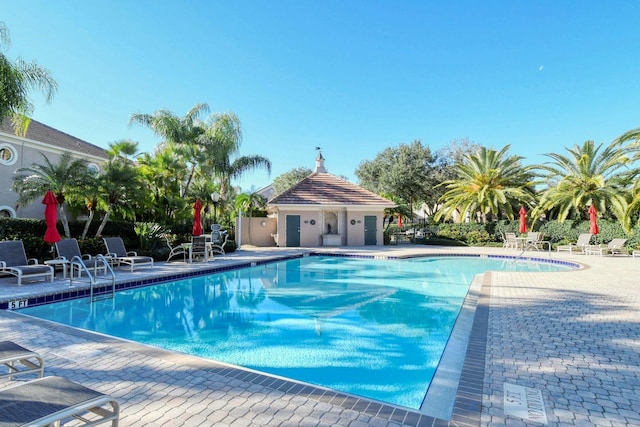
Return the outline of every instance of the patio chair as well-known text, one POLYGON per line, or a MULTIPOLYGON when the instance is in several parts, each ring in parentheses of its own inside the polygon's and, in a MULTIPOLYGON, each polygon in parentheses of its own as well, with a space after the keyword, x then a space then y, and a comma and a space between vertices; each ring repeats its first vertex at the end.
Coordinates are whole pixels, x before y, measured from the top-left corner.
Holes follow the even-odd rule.
POLYGON ((608 244, 594 245, 587 245, 586 250, 587 254, 592 255, 598 255, 602 256, 606 254, 617 255, 621 255, 623 254, 628 255, 627 251, 623 249, 624 244, 626 243, 627 239, 623 238, 618 238, 611 240, 608 244))
POLYGON ((210 254, 212 257, 216 254, 226 255, 224 248, 226 244, 228 239, 228 235, 227 231, 221 230, 212 230, 211 237, 210 254))
POLYGON ((209 250, 210 243, 208 240, 208 236, 204 235, 199 236, 192 236, 191 243, 188 248, 188 253, 189 263, 192 263, 194 258, 198 257, 202 257, 205 262, 208 262, 209 250))
POLYGON ((78 425, 94 426, 110 421, 113 427, 118 427, 120 409, 119 404, 114 398, 60 377, 51 376, 20 383, 0 391, 0 407, 2 411, 1 417, 2 425, 13 426, 41 426, 60 425, 72 418, 83 423, 78 425))
POLYGON ((119 264, 124 264, 130 267, 130 271, 133 271, 137 267, 146 267, 153 268, 153 257, 143 256, 138 256, 135 251, 127 251, 123 241, 121 237, 106 237, 103 238, 107 251, 107 257, 110 257, 113 262, 119 264))
POLYGON ((4 241, 0 242, 0 275, 6 274, 15 275, 18 279, 18 285, 21 286, 23 278, 38 278, 42 277, 46 280, 48 277, 52 282, 54 278, 54 267, 47 265, 39 264, 37 258, 27 259, 23 243, 21 240, 13 240, 11 241, 4 241))
POLYGON ((592 236, 590 233, 583 233, 579 235, 576 244, 560 245, 557 248, 557 252, 563 251, 567 251, 571 253, 575 252, 579 252, 584 253, 587 246, 588 246, 592 236))
POLYGON ((93 269, 95 275, 100 269, 105 275, 107 272, 107 267, 104 263, 100 263, 89 254, 82 254, 78 242, 74 237, 70 239, 63 239, 55 243, 56 251, 58 255, 57 259, 67 261, 70 269, 70 274, 72 278, 75 270, 77 270, 78 276, 80 278, 84 266, 88 269, 93 269))
POLYGON ((0 366, 3 366, 8 370, 0 372, 0 378, 8 378, 10 381, 14 376, 32 373, 37 373, 39 378, 43 376, 44 364, 44 360, 40 355, 17 344, 11 341, 0 341, 0 366))
POLYGON ((517 239, 516 233, 508 232, 504 233, 503 234, 503 247, 508 249, 511 248, 516 249, 519 247, 519 243, 517 239))
POLYGON ((529 232, 527 236, 527 243, 526 241, 527 248, 534 249, 538 251, 545 249, 545 243, 547 246, 547 250, 551 251, 551 242, 547 240, 544 240, 544 233, 540 232, 529 232))
POLYGON ((167 259, 168 262, 173 256, 183 255, 183 261, 187 262, 186 261, 186 257, 188 253, 188 249, 189 245, 188 243, 181 243, 174 247, 171 246, 168 236, 164 236, 167 246, 169 247, 170 251, 170 252, 167 259))

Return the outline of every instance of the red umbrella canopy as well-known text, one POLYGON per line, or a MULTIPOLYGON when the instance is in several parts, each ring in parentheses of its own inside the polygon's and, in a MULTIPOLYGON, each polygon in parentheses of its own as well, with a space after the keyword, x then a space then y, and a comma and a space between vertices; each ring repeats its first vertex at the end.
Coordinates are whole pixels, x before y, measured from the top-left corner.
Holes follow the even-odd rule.
POLYGON ((402 218, 402 217, 399 213, 398 216, 398 228, 402 228, 403 227, 402 218))
POLYGON ((201 213, 202 206, 200 200, 196 200, 193 207, 194 209, 194 223, 192 232, 193 236, 199 236, 202 234, 201 213))
POLYGON ((522 233, 526 233, 527 231, 526 216, 527 212, 525 208, 523 207, 522 206, 519 212, 520 216, 520 221, 519 232, 522 233))
POLYGON ((590 233, 594 235, 599 234, 599 229, 597 223, 597 210, 594 205, 591 205, 588 210, 588 211, 590 218, 590 233))
POLYGON ((57 219, 57 207, 58 203, 56 198, 53 192, 50 189, 45 195, 42 201, 42 204, 45 204, 45 220, 47 227, 44 238, 44 241, 51 244, 55 243, 61 240, 59 233, 56 227, 57 219))

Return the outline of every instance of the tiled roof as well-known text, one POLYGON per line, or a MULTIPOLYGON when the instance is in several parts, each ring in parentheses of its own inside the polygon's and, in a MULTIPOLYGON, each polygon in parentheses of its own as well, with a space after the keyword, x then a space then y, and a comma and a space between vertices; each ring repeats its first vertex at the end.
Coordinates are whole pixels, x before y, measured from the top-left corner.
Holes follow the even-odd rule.
POLYGON ((396 207, 395 203, 348 181, 342 179, 334 175, 327 173, 314 172, 293 187, 269 201, 268 205, 345 205, 354 206, 361 205, 391 207, 396 207))
MULTIPOLYGON (((35 120, 31 120, 27 131, 26 138, 32 140, 56 146, 64 150, 77 152, 108 159, 108 156, 103 148, 97 146, 75 137, 46 125, 35 120)), ((10 119, 4 119, 0 124, 0 132, 16 135, 10 119)))

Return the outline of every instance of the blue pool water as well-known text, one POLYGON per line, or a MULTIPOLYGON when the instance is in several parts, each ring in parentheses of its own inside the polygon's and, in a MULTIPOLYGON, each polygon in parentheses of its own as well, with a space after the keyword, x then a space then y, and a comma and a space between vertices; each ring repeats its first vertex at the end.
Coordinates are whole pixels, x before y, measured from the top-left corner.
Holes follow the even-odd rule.
POLYGON ((421 258, 405 260, 380 260, 311 256, 119 292, 111 299, 89 303, 88 299, 79 299, 28 308, 20 311, 30 315, 155 346, 234 364, 416 409, 420 408, 474 275, 490 270, 551 271, 568 269, 559 265, 527 263, 477 258, 421 258))

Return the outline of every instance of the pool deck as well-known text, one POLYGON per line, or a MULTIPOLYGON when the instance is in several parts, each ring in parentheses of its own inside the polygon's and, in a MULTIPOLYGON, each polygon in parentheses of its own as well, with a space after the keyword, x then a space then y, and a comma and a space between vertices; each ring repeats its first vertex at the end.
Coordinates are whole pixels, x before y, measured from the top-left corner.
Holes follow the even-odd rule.
MULTIPOLYGON (((10 340, 40 353, 45 359, 45 374, 61 376, 117 398, 121 404, 121 426, 392 426, 411 425, 500 426, 544 425, 532 420, 541 413, 535 403, 535 393, 540 392, 549 426, 640 426, 640 259, 563 253, 527 252, 526 256, 578 262, 586 267, 572 272, 547 273, 492 272, 484 275, 452 421, 436 419, 411 411, 226 365, 30 318, 11 311, 0 310, 0 340, 10 340), (513 405, 504 401, 505 384, 527 387, 530 392, 528 419, 517 416, 513 405)), ((132 273, 117 269, 118 281, 170 275, 180 271, 251 262, 309 252, 322 252, 393 256, 440 254, 492 254, 517 256, 520 252, 499 248, 434 247, 400 245, 391 247, 321 248, 294 249, 249 247, 207 264, 159 263, 151 270, 143 268, 132 273)), ((70 281, 59 279, 52 283, 28 282, 18 288, 15 278, 1 278, 0 283, 0 301, 14 300, 67 288, 70 281)), ((10 385, 10 381, 0 380, 0 389, 10 385)))

